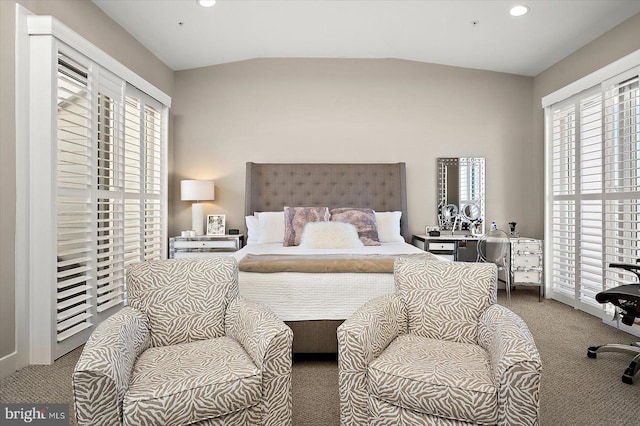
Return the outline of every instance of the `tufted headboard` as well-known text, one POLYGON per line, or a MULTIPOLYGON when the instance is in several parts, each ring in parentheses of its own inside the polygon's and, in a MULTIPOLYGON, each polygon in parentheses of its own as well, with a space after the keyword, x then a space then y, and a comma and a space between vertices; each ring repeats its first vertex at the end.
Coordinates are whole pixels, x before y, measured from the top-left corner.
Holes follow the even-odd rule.
POLYGON ((351 207, 371 208, 377 211, 402 211, 401 224, 401 233, 407 242, 411 240, 408 229, 406 189, 406 163, 381 163, 377 164, 357 163, 350 164, 344 163, 259 163, 247 162, 246 170, 245 215, 250 215, 262 211, 280 211, 286 206, 326 206, 330 208, 351 207))

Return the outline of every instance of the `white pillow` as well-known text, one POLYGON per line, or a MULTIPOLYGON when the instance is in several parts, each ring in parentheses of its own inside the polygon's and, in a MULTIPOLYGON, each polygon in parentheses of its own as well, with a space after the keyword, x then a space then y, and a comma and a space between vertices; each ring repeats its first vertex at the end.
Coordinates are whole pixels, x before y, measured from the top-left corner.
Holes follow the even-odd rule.
POLYGON ((259 230, 258 243, 283 243, 285 227, 284 218, 284 211, 278 212, 264 212, 256 213, 259 224, 259 230))
POLYGON ((247 231, 247 243, 257 243, 259 240, 259 220, 257 216, 251 215, 253 216, 246 216, 245 219, 247 231))
POLYGON ((301 238, 300 247, 311 249, 335 249, 356 248, 365 246, 358 236, 358 231, 354 225, 341 222, 310 222, 305 225, 301 238))
POLYGON ((402 211, 393 211, 391 212, 375 212, 379 240, 381 243, 398 242, 405 242, 404 238, 400 232, 400 222, 402 211))

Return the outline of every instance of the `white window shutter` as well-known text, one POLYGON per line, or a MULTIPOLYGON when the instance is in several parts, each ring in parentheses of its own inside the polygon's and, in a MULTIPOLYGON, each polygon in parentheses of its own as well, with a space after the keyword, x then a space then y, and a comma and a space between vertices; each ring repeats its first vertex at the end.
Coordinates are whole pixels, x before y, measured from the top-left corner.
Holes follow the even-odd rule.
POLYGON ((76 55, 70 50, 58 55, 57 103, 56 180, 57 301, 56 354, 61 355, 83 343, 86 330, 90 331, 102 321, 126 304, 126 267, 132 263, 162 258, 166 238, 164 201, 166 194, 162 187, 165 157, 162 105, 135 89, 128 88, 125 81, 95 64, 85 64, 73 59, 76 55), (130 92, 136 96, 125 95, 130 92))
POLYGON ((19 181, 24 197, 18 227, 23 230, 23 241, 19 249, 25 256, 16 272, 28 285, 29 295, 25 317, 28 321, 28 350, 30 363, 48 363, 83 344, 96 326, 127 303, 126 268, 130 263, 166 257, 167 129, 169 97, 53 18, 31 16, 27 18, 29 71, 27 75, 28 93, 24 100, 28 106, 28 133, 17 155, 19 167, 23 168, 19 181), (144 89, 146 93, 134 89, 131 84, 144 89), (146 94, 153 93, 162 103, 146 94), (129 91, 137 93, 130 100, 129 91))
POLYGON ((547 137, 548 153, 547 191, 550 204, 547 215, 547 249, 549 254, 547 266, 548 287, 552 297, 588 312, 606 319, 613 309, 610 305, 604 306, 595 300, 597 292, 636 280, 632 275, 608 267, 611 262, 634 262, 640 255, 640 93, 637 68, 586 91, 578 94, 547 109, 548 133, 547 137))
POLYGON ((95 161, 92 139, 93 126, 92 121, 93 110, 89 90, 88 68, 65 54, 59 53, 57 68, 57 117, 56 172, 57 263, 56 340, 59 345, 63 345, 66 340, 92 326, 93 309, 95 305, 95 266, 93 232, 95 211, 93 207, 92 187, 95 161))
POLYGON ((157 260, 162 258, 162 242, 164 238, 163 227, 163 213, 164 209, 162 205, 163 148, 161 135, 162 131, 162 115, 160 110, 151 105, 146 104, 144 108, 144 120, 143 124, 144 132, 144 204, 145 208, 144 239, 144 260, 157 260))
MULTIPOLYGON (((620 262, 633 263, 640 255, 638 247, 640 236, 640 97, 639 77, 640 67, 619 77, 616 84, 609 81, 604 84, 604 130, 605 156, 603 181, 605 194, 604 239, 606 262, 620 262)), ((606 272, 605 288, 610 288, 634 280, 633 276, 620 270, 611 269, 606 272)))
POLYGON ((96 194, 96 278, 96 309, 99 315, 110 316, 109 309, 123 306, 125 298, 124 236, 124 202, 123 198, 124 176, 124 95, 125 82, 102 68, 97 68, 97 123, 96 146, 97 153, 96 194))

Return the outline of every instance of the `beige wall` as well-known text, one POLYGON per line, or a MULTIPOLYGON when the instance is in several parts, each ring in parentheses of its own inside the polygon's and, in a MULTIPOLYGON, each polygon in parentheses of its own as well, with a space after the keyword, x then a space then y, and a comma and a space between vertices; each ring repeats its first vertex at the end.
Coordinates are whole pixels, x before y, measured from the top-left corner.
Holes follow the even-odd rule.
MULTIPOLYGON (((172 183, 176 194, 180 179, 213 178, 216 183, 216 200, 205 205, 205 213, 226 213, 228 226, 243 228, 245 162, 407 162, 409 230, 423 234, 425 225, 436 225, 436 157, 473 156, 487 157, 487 221, 495 220, 503 229, 513 220, 524 234, 531 235, 541 207, 533 210, 528 195, 535 190, 532 162, 531 103, 533 79, 528 77, 392 59, 259 59, 176 72, 173 104, 174 126, 174 176, 172 183)), ((190 227, 190 205, 176 197, 171 202, 174 216, 171 234, 190 227)))
MULTIPOLYGON (((0 248, 0 359, 15 351, 15 307, 14 303, 16 290, 27 284, 15 282, 15 249, 13 243, 16 237, 15 227, 16 171, 15 88, 15 1, 0 0, 0 92, 0 201, 0 239, 3 243, 0 248)), ((91 2, 87 0, 47 0, 45 1, 20 1, 19 3, 35 14, 53 16, 166 93, 171 96, 173 92, 173 72, 91 2)))
POLYGON ((545 96, 635 51, 640 49, 640 14, 636 14, 616 27, 541 73, 534 78, 533 93, 533 162, 534 166, 533 175, 536 180, 534 187, 535 193, 531 195, 536 209, 540 208, 535 229, 536 234, 543 235, 544 213, 540 207, 544 205, 544 114, 541 104, 541 99, 545 96))

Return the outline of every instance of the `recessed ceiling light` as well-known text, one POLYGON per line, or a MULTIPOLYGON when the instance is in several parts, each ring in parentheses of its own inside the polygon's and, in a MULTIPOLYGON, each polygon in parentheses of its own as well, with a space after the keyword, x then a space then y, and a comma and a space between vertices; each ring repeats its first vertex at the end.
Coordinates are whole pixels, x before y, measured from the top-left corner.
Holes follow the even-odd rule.
POLYGON ((522 16, 528 13, 529 11, 529 7, 522 5, 519 5, 512 7, 509 12, 511 15, 517 17, 522 16))
POLYGON ((215 5, 216 4, 216 0, 198 0, 198 4, 203 7, 211 7, 215 5))

